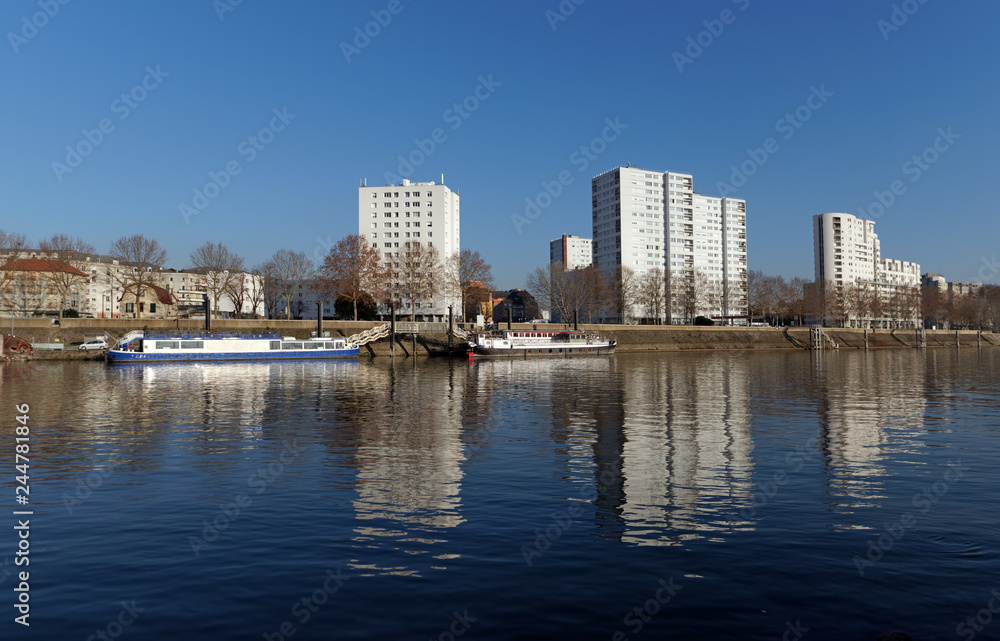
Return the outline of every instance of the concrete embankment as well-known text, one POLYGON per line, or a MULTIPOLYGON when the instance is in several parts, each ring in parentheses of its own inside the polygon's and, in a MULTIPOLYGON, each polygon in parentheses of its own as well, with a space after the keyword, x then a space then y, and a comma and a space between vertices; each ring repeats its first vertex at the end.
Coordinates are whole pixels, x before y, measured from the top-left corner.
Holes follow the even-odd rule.
MULTIPOLYGON (((704 350, 807 349, 810 343, 810 330, 806 328, 757 328, 612 325, 581 324, 580 329, 592 330, 618 341, 618 352, 704 350)), ((14 319, 14 334, 33 343, 63 343, 67 347, 62 351, 35 351, 36 359, 86 359, 103 357, 103 352, 80 352, 74 345, 94 336, 103 336, 105 332, 116 338, 136 329, 158 332, 188 331, 187 320, 64 319, 60 325, 53 325, 49 319, 14 319)), ((318 328, 315 321, 235 320, 217 320, 212 322, 213 330, 223 332, 271 332, 305 339, 318 328)), ((1000 334, 973 331, 927 330, 926 347, 975 348, 1000 346, 1000 334)), ((425 355, 448 346, 447 336, 441 332, 416 335, 397 335, 395 350, 396 356, 425 355)), ((867 341, 869 349, 917 347, 921 334, 916 330, 868 330, 867 341)), ((865 331, 857 329, 825 328, 824 332, 830 345, 836 345, 838 349, 865 349, 865 331)), ((322 328, 332 336, 347 337, 381 324, 376 322, 325 321, 322 328)), ((389 340, 384 339, 362 347, 361 355, 386 356, 390 350, 389 340)), ((525 330, 566 328, 562 325, 514 324, 511 328, 525 330)), ((191 331, 204 331, 199 322, 191 331)))

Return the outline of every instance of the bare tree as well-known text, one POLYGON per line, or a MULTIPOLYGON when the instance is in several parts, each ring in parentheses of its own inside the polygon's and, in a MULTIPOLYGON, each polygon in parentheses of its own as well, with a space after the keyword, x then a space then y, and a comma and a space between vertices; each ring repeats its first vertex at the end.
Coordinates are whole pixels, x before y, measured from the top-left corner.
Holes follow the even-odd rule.
POLYGON ((717 306, 719 293, 715 284, 700 270, 692 270, 671 275, 670 283, 671 306, 682 315, 686 323, 693 323, 696 317, 704 310, 712 309, 717 306))
POLYGON ((226 287, 224 291, 232 303, 234 308, 234 315, 238 319, 243 317, 243 312, 248 296, 247 283, 250 279, 245 271, 237 271, 233 275, 226 287))
POLYGON ((806 279, 799 277, 795 277, 788 283, 785 296, 785 313, 791 318, 797 319, 799 325, 803 325, 806 311, 806 297, 805 290, 808 283, 806 279))
POLYGON ((358 235, 349 235, 332 247, 320 266, 316 281, 316 290, 322 297, 332 300, 342 300, 352 303, 354 320, 358 320, 358 302, 364 302, 369 297, 380 298, 386 272, 383 266, 378 249, 370 244, 365 237, 358 235))
POLYGON ((979 289, 976 296, 980 304, 982 310, 983 328, 989 328, 993 331, 1000 329, 1000 285, 986 284, 979 289))
POLYGON ((244 263, 242 258, 229 250, 224 244, 208 241, 190 254, 191 270, 195 273, 204 275, 208 292, 212 299, 214 316, 218 318, 219 302, 222 295, 233 286, 234 282, 239 280, 239 285, 243 286, 241 277, 244 267, 244 263))
POLYGON ((467 294, 465 305, 465 309, 462 314, 464 319, 474 319, 478 314, 489 315, 491 321, 492 309, 492 289, 484 285, 476 283, 467 294), (485 307, 489 307, 489 314, 485 308, 485 307))
POLYGON ((637 300, 645 311, 645 317, 653 324, 662 324, 662 317, 666 302, 664 273, 660 268, 655 268, 647 271, 639 277, 637 285, 637 300))
POLYGON ((265 306, 265 314, 267 318, 276 318, 277 316, 281 301, 281 290, 276 276, 277 270, 273 260, 269 259, 263 263, 258 268, 261 281, 261 297, 265 306))
POLYGON ((140 301, 146 289, 159 282, 161 269, 167 258, 166 252, 155 239, 148 239, 140 234, 124 236, 113 241, 108 254, 120 262, 119 269, 113 270, 110 275, 121 285, 123 292, 131 288, 135 296, 135 317, 139 318, 141 314, 140 301))
MULTIPOLYGON (((265 299, 265 288, 266 282, 264 274, 266 268, 264 264, 259 264, 251 268, 247 274, 246 300, 251 310, 251 317, 256 319, 258 310, 265 299)), ((265 317, 270 317, 270 311, 265 304, 265 317)))
POLYGON ((424 246, 415 241, 406 243, 399 255, 393 257, 389 271, 387 292, 390 299, 394 304, 408 302, 411 309, 411 318, 415 321, 417 305, 422 301, 430 301, 439 294, 442 288, 442 267, 437 249, 432 246, 424 246))
POLYGON ((608 281, 607 286, 608 298, 615 311, 620 323, 626 323, 633 307, 636 303, 636 297, 638 278, 632 268, 625 266, 618 266, 614 273, 608 281))
MULTIPOLYGON (((908 326, 918 327, 920 324, 918 320, 921 314, 922 300, 920 288, 915 286, 903 286, 903 307, 904 317, 908 326)), ((978 322, 978 313, 977 316, 977 324, 978 322)))
POLYGON ((723 322, 731 324, 734 316, 742 316, 748 312, 748 306, 746 274, 745 273, 740 276, 734 277, 728 277, 722 285, 722 290, 720 296, 720 300, 722 311, 724 317, 723 322))
POLYGON ((460 299, 461 304, 460 310, 464 320, 466 307, 473 290, 479 286, 474 283, 480 283, 489 290, 493 290, 494 284, 491 266, 481 257, 478 251, 462 250, 447 259, 444 269, 444 275, 445 287, 451 294, 460 299))
POLYGON ((592 324, 595 313, 600 316, 601 311, 607 306, 609 299, 609 291, 606 279, 603 274, 594 264, 574 271, 574 277, 580 281, 581 303, 581 313, 587 316, 587 322, 592 324))
MULTIPOLYGON (((17 233, 10 233, 0 229, 0 265, 13 261, 17 258, 17 252, 26 248, 27 244, 27 238, 23 234, 17 233)), ((6 292, 11 282, 17 278, 18 270, 0 269, 0 292, 6 292)))
POLYGON ((11 310, 18 310, 22 316, 32 316, 41 313, 45 282, 44 278, 35 272, 22 272, 16 279, 9 283, 5 290, 11 310))
POLYGON ((748 270, 747 275, 747 290, 748 308, 751 322, 757 318, 762 317, 767 304, 766 297, 766 282, 768 277, 760 270, 748 270))
POLYGON ((579 310, 584 299, 580 279, 575 276, 574 272, 565 270, 560 262, 552 263, 546 268, 539 267, 527 275, 527 288, 541 305, 556 313, 562 322, 567 322, 572 318, 574 310, 579 310))
POLYGON ((39 247, 42 252, 48 254, 51 265, 51 270, 45 273, 47 278, 59 298, 59 319, 63 318, 66 301, 73 289, 86 282, 89 278, 87 274, 79 270, 73 263, 78 261, 82 258, 82 254, 91 253, 95 251, 93 246, 79 238, 74 238, 61 234, 56 234, 48 239, 41 241, 39 247))
POLYGON ((273 286, 279 298, 285 302, 285 318, 291 318, 292 304, 295 291, 302 287, 305 281, 313 275, 313 268, 312 263, 304 253, 283 249, 276 252, 270 260, 272 272, 271 273, 273 286))

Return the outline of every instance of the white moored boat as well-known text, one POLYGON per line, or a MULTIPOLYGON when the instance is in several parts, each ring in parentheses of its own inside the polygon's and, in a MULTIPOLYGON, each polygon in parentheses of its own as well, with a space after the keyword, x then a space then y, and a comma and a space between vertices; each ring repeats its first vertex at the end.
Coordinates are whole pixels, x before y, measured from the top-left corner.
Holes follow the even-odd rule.
POLYGON ((594 333, 580 330, 501 330, 486 334, 474 335, 468 342, 468 350, 477 355, 515 357, 609 355, 614 353, 616 341, 603 338, 594 333))
POLYGON ((159 334, 148 334, 142 331, 129 332, 114 348, 108 351, 107 358, 108 362, 192 361, 215 360, 273 360, 351 358, 358 356, 358 346, 342 338, 314 338, 301 340, 276 334, 225 335, 208 333, 179 335, 159 334))

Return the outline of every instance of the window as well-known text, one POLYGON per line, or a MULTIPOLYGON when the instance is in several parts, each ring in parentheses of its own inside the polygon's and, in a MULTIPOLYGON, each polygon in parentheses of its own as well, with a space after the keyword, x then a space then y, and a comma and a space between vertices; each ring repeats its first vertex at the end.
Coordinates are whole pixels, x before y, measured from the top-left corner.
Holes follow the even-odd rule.
POLYGON ((204 341, 180 341, 180 348, 185 349, 204 349, 204 341))
POLYGON ((155 341, 156 349, 179 349, 179 341, 155 341))

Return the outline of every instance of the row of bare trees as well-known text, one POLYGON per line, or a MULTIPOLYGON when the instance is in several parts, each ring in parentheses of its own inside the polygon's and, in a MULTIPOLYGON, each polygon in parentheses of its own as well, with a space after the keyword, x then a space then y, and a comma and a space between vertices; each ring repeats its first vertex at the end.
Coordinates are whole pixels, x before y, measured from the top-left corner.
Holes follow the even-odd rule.
POLYGON ((924 319, 942 329, 951 328, 1000 330, 1000 285, 986 284, 969 293, 951 293, 934 288, 924 287, 922 294, 921 309, 924 319))
MULTIPOLYGON (((301 313, 297 296, 307 290, 325 300, 342 300, 352 305, 353 317, 357 320, 359 304, 378 303, 409 307, 412 315, 416 317, 419 304, 447 296, 461 300, 461 311, 466 309, 477 288, 491 290, 494 285, 491 266, 476 252, 465 250, 443 261, 435 248, 414 242, 384 261, 378 251, 363 236, 351 235, 334 245, 317 270, 304 253, 283 249, 258 265, 247 268, 244 259, 221 242, 208 241, 190 254, 189 270, 204 277, 206 289, 216 316, 223 296, 229 297, 238 316, 248 307, 255 313, 262 304, 267 317, 292 317, 293 311, 301 313)), ((29 278, 17 270, 0 268, 0 290, 13 299, 15 287, 32 288, 33 299, 41 298, 39 275, 49 280, 48 287, 58 293, 60 314, 72 290, 86 282, 89 276, 73 266, 83 255, 94 253, 94 248, 80 239, 58 235, 39 243, 39 249, 52 264, 29 278)), ((119 238, 112 242, 108 253, 120 266, 106 271, 116 288, 135 297, 137 315, 140 302, 150 289, 160 284, 167 254, 157 240, 137 234, 119 238)), ((0 260, 12 267, 19 252, 29 247, 25 236, 0 230, 0 260)))
POLYGON ((48 256, 46 268, 24 278, 24 272, 15 262, 17 253, 27 248, 28 242, 24 234, 10 233, 0 230, 0 259, 5 261, 0 267, 0 290, 10 301, 9 307, 14 308, 18 300, 22 301, 22 312, 27 312, 28 300, 35 308, 40 308, 47 292, 51 291, 58 301, 59 318, 63 317, 67 301, 76 287, 87 280, 87 275, 72 265, 81 255, 95 251, 93 247, 79 238, 56 234, 39 242, 39 249, 48 256))
MULTIPOLYGON (((557 262, 546 267, 539 267, 529 273, 527 281, 528 288, 543 306, 547 307, 565 321, 571 318, 575 310, 585 320, 616 318, 619 323, 638 321, 650 324, 659 324, 669 317, 691 324, 699 314, 722 309, 725 292, 721 284, 711 281, 701 270, 667 275, 661 268, 654 268, 638 274, 627 266, 620 266, 612 275, 606 275, 592 265, 582 269, 566 270, 557 262)), ((743 315, 747 309, 741 286, 738 292, 732 292, 729 300, 732 315, 743 315)))
POLYGON ((772 324, 803 323, 808 316, 817 321, 822 319, 837 325, 864 327, 886 327, 935 326, 939 328, 974 328, 981 329, 1000 328, 1000 285, 983 285, 972 293, 958 294, 927 287, 877 285, 869 282, 848 283, 838 286, 822 282, 816 283, 798 277, 788 281, 779 276, 767 275, 757 269, 748 273, 748 304, 753 319, 761 319, 772 324))
POLYGON ((416 317, 419 303, 433 301, 442 295, 459 299, 461 315, 465 314, 475 290, 481 287, 491 291, 493 284, 492 268, 476 251, 464 250, 442 261, 436 248, 415 242, 407 244, 384 261, 377 247, 372 246, 363 236, 350 235, 333 246, 321 265, 315 280, 315 289, 323 297, 329 299, 338 298, 352 304, 354 319, 357 320, 359 304, 370 301, 400 308, 404 305, 409 306, 412 317, 416 317))
MULTIPOLYGON (((567 270, 559 263, 553 263, 546 268, 538 267, 527 275, 527 288, 543 308, 548 308, 553 315, 562 321, 567 322, 577 313, 582 321, 592 322, 595 316, 599 318, 602 312, 611 302, 612 293, 608 281, 598 269, 592 265, 581 269, 567 270)), ((632 281, 630 277, 627 298, 632 296, 632 281)))

